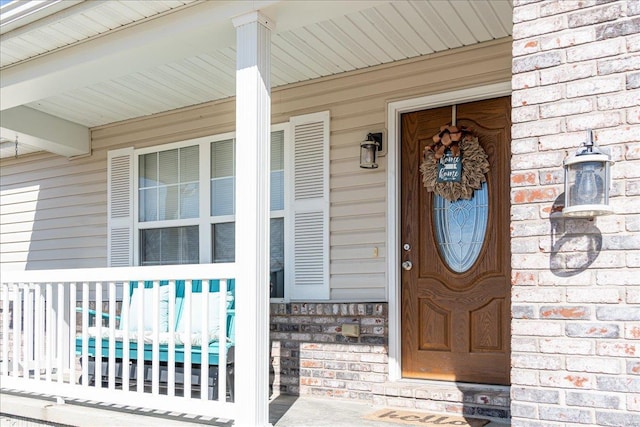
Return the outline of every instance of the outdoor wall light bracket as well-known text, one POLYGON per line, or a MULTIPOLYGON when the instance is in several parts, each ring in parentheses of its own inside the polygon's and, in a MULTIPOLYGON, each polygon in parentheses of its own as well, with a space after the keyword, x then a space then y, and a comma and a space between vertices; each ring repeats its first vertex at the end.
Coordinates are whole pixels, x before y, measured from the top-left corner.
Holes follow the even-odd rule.
POLYGON ((587 132, 587 138, 573 155, 566 158, 564 162, 564 181, 565 203, 563 210, 563 216, 589 218, 597 216, 612 214, 613 210, 609 203, 609 192, 611 179, 610 172, 610 166, 614 163, 609 155, 600 150, 593 140, 592 130, 590 128, 587 132))
POLYGON ((382 133, 368 133, 366 139, 360 143, 360 168, 373 169, 378 168, 377 159, 377 152, 382 150, 383 140, 382 133))

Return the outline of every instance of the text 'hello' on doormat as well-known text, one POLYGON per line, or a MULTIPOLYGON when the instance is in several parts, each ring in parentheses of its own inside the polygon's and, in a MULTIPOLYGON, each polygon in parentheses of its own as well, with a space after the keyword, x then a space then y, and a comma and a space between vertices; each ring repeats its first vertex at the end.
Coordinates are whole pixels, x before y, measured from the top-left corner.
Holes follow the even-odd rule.
POLYGON ((397 424, 403 424, 415 426, 432 427, 456 426, 471 427, 481 427, 488 424, 488 420, 466 418, 457 416, 452 416, 415 411, 388 409, 383 409, 362 417, 366 419, 378 421, 384 421, 397 424))

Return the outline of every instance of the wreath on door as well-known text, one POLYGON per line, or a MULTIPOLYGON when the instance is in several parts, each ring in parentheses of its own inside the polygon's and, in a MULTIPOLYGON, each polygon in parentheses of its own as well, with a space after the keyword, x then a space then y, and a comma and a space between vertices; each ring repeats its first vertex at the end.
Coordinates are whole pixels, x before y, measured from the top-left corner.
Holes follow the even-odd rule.
POLYGON ((420 168, 423 184, 427 191, 433 192, 452 202, 461 199, 472 199, 475 189, 479 189, 486 180, 485 175, 489 170, 488 156, 480 145, 477 137, 469 128, 452 125, 441 126, 439 133, 433 136, 432 142, 426 145, 423 152, 423 158, 420 168))

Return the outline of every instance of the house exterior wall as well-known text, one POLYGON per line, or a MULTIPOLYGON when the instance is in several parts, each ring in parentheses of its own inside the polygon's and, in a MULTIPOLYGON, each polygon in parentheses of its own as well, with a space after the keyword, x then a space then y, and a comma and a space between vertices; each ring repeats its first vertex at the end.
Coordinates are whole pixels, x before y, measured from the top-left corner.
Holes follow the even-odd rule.
MULTIPOLYGON (((292 116, 329 110, 331 115, 330 178, 330 284, 332 301, 378 302, 387 300, 386 181, 386 157, 381 157, 378 170, 359 169, 359 143, 371 131, 384 131, 388 102, 412 97, 510 80, 511 39, 503 39, 478 46, 454 50, 415 60, 411 60, 298 84, 274 90, 272 94, 272 124, 286 122, 292 116)), ((235 124, 235 105, 232 99, 188 108, 92 129, 92 156, 71 160, 44 153, 12 159, 1 159, 0 245, 2 269, 29 269, 103 267, 107 265, 106 210, 107 151, 127 147, 140 148, 233 131, 235 124)))
POLYGON ((636 1, 582 2, 515 0, 514 4, 512 105, 513 111, 511 180, 512 226, 512 372, 511 405, 513 426, 601 425, 606 426, 640 425, 640 208, 640 3, 636 1), (587 128, 593 128, 597 144, 609 151, 616 163, 612 168, 611 201, 616 214, 594 219, 564 219, 556 213, 563 204, 563 159, 584 141, 587 128))
MULTIPOLYGON (((511 77, 511 39, 505 39, 364 71, 294 85, 272 91, 272 124, 287 122, 291 116, 330 110, 330 132, 330 273, 331 302, 303 301, 271 304, 272 382, 275 393, 309 394, 372 401, 388 377, 388 341, 389 335, 387 251, 387 156, 380 157, 378 170, 359 169, 359 142, 370 132, 385 131, 388 102, 509 81, 511 77), (360 328, 359 337, 344 336, 343 324, 357 324, 360 328)), ((2 269, 74 268, 74 262, 82 262, 84 267, 102 267, 106 265, 106 209, 107 151, 131 146, 140 148, 233 131, 235 124, 235 104, 228 100, 92 129, 92 153, 90 157, 71 160, 44 154, 2 160, 2 269), (39 219, 44 199, 58 216, 52 225, 39 219), (92 245, 94 256, 87 259, 87 248, 67 239, 77 234, 86 237, 86 245, 92 245), (39 249, 37 258, 31 245, 47 239, 49 246, 39 249), (68 252, 58 255, 56 245, 70 244, 68 252), (21 217, 8 215, 8 209, 21 209, 21 217), (27 190, 26 184, 41 185, 41 190, 27 190), (27 195, 29 204, 20 205, 19 198, 27 195), (23 228, 22 234, 12 235, 10 229, 23 228), (21 245, 9 246, 9 239, 21 245)), ((461 398, 459 404, 456 411, 462 412, 461 398)))
MULTIPOLYGON (((274 367, 274 386, 285 392, 328 395, 368 400, 386 375, 388 306, 379 302, 387 299, 386 247, 393 242, 386 241, 386 157, 382 157, 378 171, 364 171, 357 168, 358 142, 368 132, 385 129, 386 102, 511 79, 513 88, 511 185, 512 223, 512 331, 511 414, 513 426, 611 425, 640 425, 640 208, 640 3, 636 1, 582 2, 514 0, 514 40, 504 40, 369 70, 290 86, 273 92, 273 123, 285 121, 292 115, 331 110, 331 303, 303 303, 271 304, 272 363, 274 367), (562 160, 585 140, 586 128, 593 128, 596 141, 613 156, 612 203, 616 214, 591 220, 562 218, 562 160), (344 337, 340 328, 346 323, 360 323, 363 334, 357 338, 344 337)), ((2 270, 106 266, 106 151, 131 146, 138 148, 234 130, 234 103, 225 101, 92 129, 93 155, 71 160, 42 153, 1 161, 0 246, 2 270)))

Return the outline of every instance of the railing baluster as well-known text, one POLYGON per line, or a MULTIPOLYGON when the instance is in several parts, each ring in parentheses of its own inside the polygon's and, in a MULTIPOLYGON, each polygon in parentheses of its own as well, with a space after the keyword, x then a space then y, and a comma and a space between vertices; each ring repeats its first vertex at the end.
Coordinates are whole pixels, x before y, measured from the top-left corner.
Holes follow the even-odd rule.
POLYGON ((209 310, 213 308, 209 306, 209 297, 210 285, 207 279, 202 280, 202 292, 200 296, 202 311, 202 316, 200 320, 201 339, 200 376, 200 399, 203 401, 208 400, 208 391, 209 365, 208 354, 209 326, 208 322, 209 310))
POLYGON ((32 324, 30 334, 26 337, 32 337, 33 348, 31 353, 32 363, 29 365, 33 367, 33 380, 40 380, 40 363, 42 352, 41 350, 43 342, 43 330, 42 325, 43 321, 42 310, 42 299, 41 286, 38 284, 33 284, 33 310, 29 310, 28 312, 33 314, 29 316, 33 323, 32 324))
POLYGON ((52 381, 52 376, 54 352, 54 338, 55 326, 53 322, 53 285, 47 282, 45 290, 45 322, 44 326, 45 340, 45 379, 48 383, 52 381))
POLYGON ((11 320, 9 314, 9 308, 10 304, 9 297, 10 293, 9 284, 2 284, 1 287, 2 309, 2 340, 1 344, 2 348, 2 360, 0 365, 1 375, 7 376, 9 372, 9 324, 11 320))
POLYGON ((137 313, 137 367, 136 365, 137 373, 137 392, 140 393, 144 392, 145 373, 144 370, 144 335, 145 301, 145 285, 144 281, 138 282, 139 304, 135 309, 137 313))
POLYGON ((13 325, 13 360, 12 358, 13 366, 12 375, 16 377, 20 376, 19 365, 21 359, 22 325, 22 297, 21 286, 18 284, 14 284, 13 325))
POLYGON ((23 320, 24 324, 23 333, 23 378, 29 378, 32 365, 33 350, 34 344, 34 332, 33 323, 34 315, 33 290, 30 283, 25 286, 25 305, 23 313, 23 320))
POLYGON ((167 370, 168 368, 167 377, 167 388, 168 386, 167 394, 170 396, 175 396, 175 334, 171 332, 175 331, 176 325, 176 281, 172 279, 169 283, 169 288, 168 321, 168 351, 167 370))
POLYGON ((183 365, 184 379, 184 397, 188 399, 191 398, 191 378, 192 356, 192 348, 191 341, 192 331, 191 322, 192 300, 191 302, 192 294, 192 280, 185 280, 185 295, 184 308, 182 316, 186 316, 185 321, 186 329, 183 340, 184 351, 183 356, 184 361, 183 365))
POLYGON ((85 360, 81 361, 82 367, 82 380, 84 386, 89 386, 90 381, 89 378, 89 353, 88 349, 89 345, 88 338, 89 310, 89 282, 82 282, 82 322, 81 326, 82 346, 82 354, 85 360))
POLYGON ((152 309, 152 317, 153 321, 152 328, 152 372, 151 370, 152 378, 152 394, 157 395, 159 394, 159 335, 160 305, 160 284, 157 280, 153 282, 153 289, 152 296, 153 300, 152 309))
MULTIPOLYGON (((57 383, 64 383, 64 370, 65 354, 64 350, 65 344, 65 300, 64 285, 58 282, 56 287, 57 291, 56 294, 57 308, 56 312, 57 318, 55 327, 56 331, 55 349, 56 348, 56 362, 57 383)), ((71 353, 71 357, 73 357, 73 350, 71 353)))
POLYGON ((94 328, 95 332, 93 339, 95 350, 95 386, 101 388, 102 386, 102 369, 103 365, 102 360, 102 281, 96 281, 94 285, 95 299, 95 324, 94 328))
POLYGON ((115 338, 116 316, 116 286, 115 282, 111 281, 108 284, 109 295, 108 300, 109 319, 108 326, 109 330, 108 347, 108 388, 112 390, 115 389, 115 372, 117 368, 115 358, 115 350, 116 342, 115 338))
POLYGON ((121 322, 121 328, 123 332, 123 345, 122 349, 123 353, 123 376, 123 391, 130 391, 130 378, 131 374, 130 357, 130 352, 129 319, 131 312, 130 307, 130 303, 132 288, 131 290, 132 285, 126 282, 123 286, 123 301, 122 312, 123 316, 121 322))
POLYGON ((227 325, 227 302, 226 298, 228 286, 227 279, 220 279, 220 293, 221 297, 219 301, 219 323, 220 327, 219 334, 219 342, 218 379, 218 400, 221 402, 226 402, 226 394, 227 386, 226 382, 227 372, 227 354, 226 347, 227 325))
POLYGON ((70 282, 69 287, 68 301, 69 309, 69 331, 68 329, 69 337, 68 350, 70 355, 68 360, 69 364, 69 380, 70 384, 76 384, 77 381, 76 376, 77 373, 76 368, 76 349, 77 327, 77 314, 76 310, 77 304, 77 287, 76 282, 70 282))

